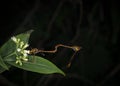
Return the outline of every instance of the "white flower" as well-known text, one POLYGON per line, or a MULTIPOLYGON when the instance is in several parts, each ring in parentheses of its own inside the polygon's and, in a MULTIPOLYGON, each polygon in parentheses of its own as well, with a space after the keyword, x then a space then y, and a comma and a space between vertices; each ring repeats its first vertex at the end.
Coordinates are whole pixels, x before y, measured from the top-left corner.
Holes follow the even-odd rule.
POLYGON ((11 40, 12 40, 16 43, 17 47, 16 45, 17 49, 16 51, 17 51, 16 64, 22 65, 22 61, 28 61, 28 54, 30 54, 30 50, 24 50, 30 45, 26 43, 23 43, 25 42, 20 40, 20 39, 13 36, 12 38, 11 36, 11 40))
POLYGON ((26 57, 28 56, 27 53, 24 53, 23 56, 26 57))
POLYGON ((30 50, 24 50, 24 53, 29 54, 30 52, 30 50))
POLYGON ((27 61, 29 60, 26 58, 22 60, 27 61))
POLYGON ((20 52, 21 50, 22 49, 18 48, 17 51, 20 52))
POLYGON ((21 42, 20 41, 19 37, 17 40, 17 43, 21 42))
POLYGON ((13 36, 13 37, 10 38, 13 40, 16 44, 17 42, 17 38, 13 36))
POLYGON ((23 49, 27 48, 29 46, 30 45, 26 43, 25 45, 24 43, 23 49))
POLYGON ((20 42, 20 39, 18 39, 14 36, 10 38, 17 44, 20 42))
POLYGON ((24 49, 23 46, 24 46, 24 42, 22 40, 19 45, 21 46, 19 47, 24 49))
MULTIPOLYGON (((20 65, 21 67, 22 65, 22 61, 19 59, 17 59, 15 63, 20 65)), ((18 58, 19 58, 19 57, 18 56, 18 58)))

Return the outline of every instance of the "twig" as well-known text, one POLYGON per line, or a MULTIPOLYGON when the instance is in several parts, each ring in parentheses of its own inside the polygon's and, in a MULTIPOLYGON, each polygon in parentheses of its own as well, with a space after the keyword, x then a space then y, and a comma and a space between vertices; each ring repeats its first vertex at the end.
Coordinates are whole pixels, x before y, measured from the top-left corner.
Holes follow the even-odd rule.
MULTIPOLYGON (((59 2, 59 4, 56 9, 55 12, 54 12, 52 17, 49 23, 48 24, 46 33, 50 34, 52 30, 52 25, 58 15, 60 11, 64 1, 62 0, 59 2)), ((48 41, 48 38, 44 38, 44 39, 39 41, 38 44, 39 44, 38 47, 42 45, 47 39, 48 41)))
POLYGON ((72 40, 71 39, 71 43, 73 43, 79 38, 80 32, 80 26, 82 22, 83 12, 83 4, 82 0, 80 0, 80 15, 79 19, 76 30, 76 34, 72 40))
POLYGON ((59 13, 63 4, 63 0, 61 0, 58 6, 53 14, 53 15, 48 25, 47 29, 47 33, 50 33, 52 26, 52 25, 59 13))
POLYGON ((89 27, 88 35, 88 39, 90 39, 90 38, 94 33, 93 20, 92 20, 95 15, 96 9, 97 11, 98 3, 100 2, 96 2, 91 11, 88 15, 88 19, 89 27))
POLYGON ((111 78, 120 70, 120 64, 119 64, 107 75, 106 76, 101 82, 96 85, 97 86, 101 86, 111 78))
POLYGON ((9 86, 19 86, 17 85, 16 84, 11 82, 1 75, 0 76, 0 82, 2 85, 9 86))
POLYGON ((56 53, 57 52, 59 47, 62 47, 71 49, 76 52, 77 52, 82 48, 79 46, 71 46, 60 44, 58 44, 56 45, 54 50, 40 50, 36 48, 34 48, 30 50, 30 54, 43 53, 56 53))
POLYGON ((81 81, 90 85, 91 86, 95 86, 95 83, 92 81, 83 76, 77 75, 79 74, 75 74, 71 73, 73 74, 70 73, 66 75, 70 78, 75 78, 81 81))
POLYGON ((51 85, 51 81, 52 82, 55 80, 54 84, 53 82, 52 85, 57 86, 56 84, 60 83, 59 82, 63 77, 63 76, 56 74, 50 74, 52 75, 47 75, 43 76, 40 80, 41 83, 37 82, 39 83, 35 86, 47 86, 51 85))
POLYGON ((31 12, 28 12, 25 18, 21 24, 20 24, 16 30, 15 32, 14 30, 14 34, 20 31, 21 29, 22 28, 29 22, 37 10, 38 10, 39 6, 40 2, 39 4, 40 0, 36 0, 34 6, 30 11, 31 12))
POLYGON ((27 71, 24 71, 23 69, 23 86, 28 86, 28 82, 27 75, 27 71))
MULTIPOLYGON (((79 20, 77 26, 76 30, 77 28, 76 33, 76 34, 70 42, 70 44, 75 42, 79 37, 80 33, 80 26, 82 22, 83 12, 83 5, 82 0, 80 0, 80 15, 79 20)), ((61 57, 62 57, 62 54, 63 56, 66 51, 66 49, 64 49, 57 55, 61 57)))
POLYGON ((37 82, 35 86, 42 86, 43 83, 45 83, 47 75, 45 75, 41 77, 38 81, 38 84, 37 82))

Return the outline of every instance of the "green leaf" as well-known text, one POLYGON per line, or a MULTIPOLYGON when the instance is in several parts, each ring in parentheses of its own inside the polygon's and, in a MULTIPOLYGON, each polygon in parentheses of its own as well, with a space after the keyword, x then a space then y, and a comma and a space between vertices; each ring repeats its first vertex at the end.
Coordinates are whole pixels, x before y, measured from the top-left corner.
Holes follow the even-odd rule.
POLYGON ((14 37, 18 38, 25 43, 28 43, 29 39, 30 36, 33 31, 34 30, 30 30, 26 32, 18 35, 14 37))
POLYGON ((0 66, 7 70, 8 70, 8 69, 7 65, 6 65, 0 55, 0 66))
POLYGON ((11 65, 25 70, 39 73, 46 74, 59 73, 63 75, 65 75, 63 71, 62 71, 55 65, 46 59, 36 56, 29 56, 29 61, 27 62, 23 61, 23 65, 21 66, 15 63, 15 61, 7 61, 7 63, 9 63, 11 65), (36 60, 33 60, 34 59, 36 60))
POLYGON ((6 69, 0 66, 0 73, 4 72, 6 69))
POLYGON ((14 42, 10 39, 10 40, 7 41, 0 49, 0 54, 2 58, 3 58, 9 55, 15 51, 16 50, 16 46, 14 42))
MULTIPOLYGON (((10 66, 9 65, 4 63, 4 60, 7 58, 5 57, 9 58, 12 54, 13 55, 16 50, 16 45, 10 38, 0 49, 0 73, 4 71, 9 69, 10 66)), ((31 30, 25 33, 20 34, 14 37, 20 38, 24 43, 28 43, 29 38, 31 33, 33 30, 31 30)), ((11 57, 11 59, 12 59, 12 58, 11 57)))

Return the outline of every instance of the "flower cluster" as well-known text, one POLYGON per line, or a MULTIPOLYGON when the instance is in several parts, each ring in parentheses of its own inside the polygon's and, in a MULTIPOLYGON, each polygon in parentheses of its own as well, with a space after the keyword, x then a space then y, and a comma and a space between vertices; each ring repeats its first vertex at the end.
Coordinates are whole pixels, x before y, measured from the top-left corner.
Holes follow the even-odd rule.
POLYGON ((16 64, 22 65, 22 61, 28 61, 28 57, 27 57, 30 52, 29 50, 25 50, 29 45, 26 43, 25 43, 18 38, 17 38, 13 36, 12 38, 11 36, 12 41, 14 41, 17 47, 16 52, 17 53, 16 56, 17 54, 16 59, 16 64))

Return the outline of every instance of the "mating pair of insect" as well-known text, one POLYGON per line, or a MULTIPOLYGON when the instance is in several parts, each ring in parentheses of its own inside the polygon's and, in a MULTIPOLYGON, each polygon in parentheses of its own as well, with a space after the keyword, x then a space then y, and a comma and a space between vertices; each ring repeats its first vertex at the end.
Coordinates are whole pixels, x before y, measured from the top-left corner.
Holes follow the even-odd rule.
POLYGON ((36 48, 34 48, 30 50, 30 54, 44 53, 56 53, 58 49, 58 47, 63 47, 72 49, 74 52, 70 59, 68 65, 67 63, 67 67, 68 69, 71 65, 72 61, 73 60, 75 55, 81 48, 80 46, 69 46, 61 44, 58 44, 56 45, 54 50, 44 51, 46 50, 40 50, 36 48))

